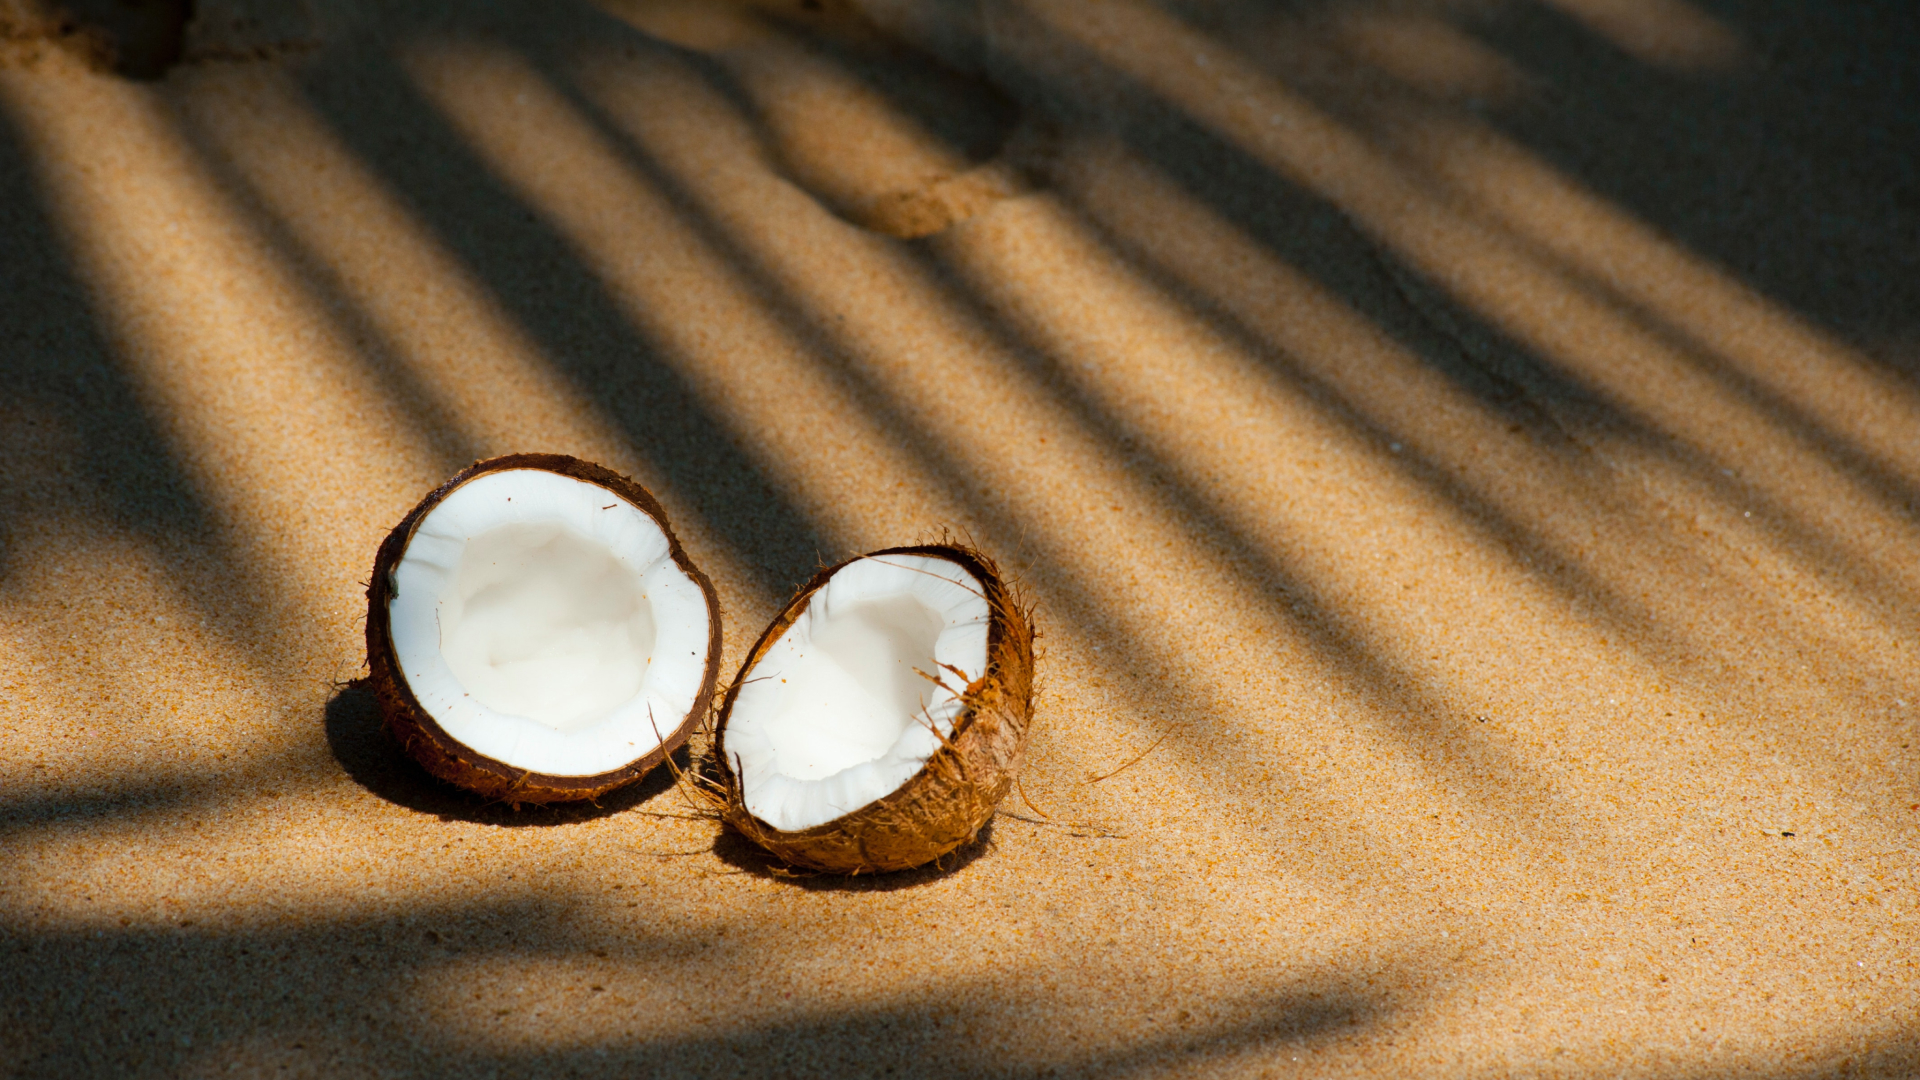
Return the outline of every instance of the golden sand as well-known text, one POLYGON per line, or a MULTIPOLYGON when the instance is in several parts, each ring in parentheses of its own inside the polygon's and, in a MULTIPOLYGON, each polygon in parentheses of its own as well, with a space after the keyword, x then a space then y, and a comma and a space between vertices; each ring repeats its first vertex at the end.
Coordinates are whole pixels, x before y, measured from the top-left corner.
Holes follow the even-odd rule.
POLYGON ((1687 0, 951 0, 625 0, 474 4, 203 0, 156 80, 3 4, 0 111, 0 1076, 1224 1075, 1790 1077, 1920 1074, 1920 649, 1920 138, 1911 107, 1916 16, 1906 4, 1748 6, 1687 0), (1024 793, 949 866, 865 879, 787 878, 653 777, 588 809, 511 812, 436 784, 388 743, 364 687, 363 584, 380 538, 421 495, 473 458, 524 449, 572 453, 633 475, 660 497, 726 610, 724 675, 817 564, 955 530, 1013 570, 1040 608, 1041 686, 1024 793))

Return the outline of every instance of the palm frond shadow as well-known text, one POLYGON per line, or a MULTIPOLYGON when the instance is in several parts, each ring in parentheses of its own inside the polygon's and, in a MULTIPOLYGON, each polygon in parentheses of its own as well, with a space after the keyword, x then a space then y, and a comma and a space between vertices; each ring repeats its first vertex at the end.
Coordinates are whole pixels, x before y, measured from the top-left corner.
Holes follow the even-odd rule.
POLYGON ((639 330, 591 267, 498 176, 385 52, 370 48, 340 62, 352 73, 315 67, 303 85, 308 101, 368 167, 404 200, 410 213, 469 268, 508 314, 535 342, 548 362, 597 404, 653 471, 671 505, 688 507, 740 560, 753 588, 768 596, 782 595, 809 573, 819 551, 832 548, 817 522, 793 501, 749 450, 748 433, 732 431, 666 358, 666 349, 639 330), (526 288, 529 267, 540 267, 541 288, 526 288))
POLYGON ((117 1075, 166 1076, 240 1068, 393 1074, 425 1070, 441 1075, 690 1076, 1124 1076, 1195 1064, 1229 1065, 1311 1053, 1367 1031, 1394 1013, 1394 1004, 1357 979, 1329 971, 1213 997, 1187 996, 1139 1003, 1136 1024, 1064 1037, 1032 979, 917 986, 884 1001, 836 1005, 799 1000, 725 1021, 680 1024, 644 1035, 631 1031, 561 1041, 469 1038, 460 1030, 474 1016, 497 1030, 526 1023, 539 1008, 583 1009, 605 1004, 604 991, 657 982, 682 967, 717 963, 763 969, 779 952, 750 934, 665 935, 627 930, 584 933, 559 916, 569 898, 533 895, 487 902, 427 905, 402 915, 351 916, 281 928, 221 928, 204 917, 167 924, 29 933, 0 928, 0 999, 10 1002, 5 1046, 23 1075, 101 1075, 100 1062, 124 1063, 117 1075), (544 983, 532 997, 514 980, 475 978, 489 967, 513 970, 540 964, 544 983), (1039 1052, 1016 1063, 1002 1049, 1006 1038, 1033 1041, 1039 1052), (28 985, 65 987, 59 994, 28 993, 28 985))

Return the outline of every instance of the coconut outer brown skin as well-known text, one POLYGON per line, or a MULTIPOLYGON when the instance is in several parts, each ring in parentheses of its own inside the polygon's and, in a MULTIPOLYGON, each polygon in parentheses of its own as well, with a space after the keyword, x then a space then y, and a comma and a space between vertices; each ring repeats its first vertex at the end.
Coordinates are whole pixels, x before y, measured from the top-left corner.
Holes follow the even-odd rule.
POLYGON ((524 452, 475 462, 429 494, 388 534, 379 549, 367 593, 366 639, 370 678, 388 730, 410 756, 434 776, 492 800, 514 804, 546 804, 593 799, 641 779, 687 741, 706 716, 713 694, 721 645, 720 608, 712 582, 692 563, 671 528, 663 507, 640 485, 599 465, 564 455, 524 452), (479 476, 514 469, 544 470, 594 484, 645 512, 659 525, 669 542, 671 559, 701 588, 711 614, 709 646, 703 680, 693 709, 654 751, 615 770, 588 776, 545 775, 509 765, 477 752, 452 737, 421 707, 399 669, 392 645, 388 606, 393 594, 391 573, 403 556, 420 521, 456 489, 479 476))
MULTIPOLYGON (((922 555, 949 560, 967 569, 983 586, 990 610, 987 673, 966 688, 951 738, 929 758, 921 771, 889 795, 821 826, 790 832, 777 829, 747 811, 742 785, 725 748, 726 727, 742 681, 729 689, 716 725, 714 760, 725 794, 725 823, 791 866, 848 875, 909 869, 929 863, 973 840, 1011 787, 1023 761, 1031 721, 1034 655, 1031 613, 1005 583, 992 560, 971 548, 942 544, 888 549, 861 556, 922 555)), ((819 571, 762 634, 740 669, 743 681, 833 574, 856 559, 819 571)))

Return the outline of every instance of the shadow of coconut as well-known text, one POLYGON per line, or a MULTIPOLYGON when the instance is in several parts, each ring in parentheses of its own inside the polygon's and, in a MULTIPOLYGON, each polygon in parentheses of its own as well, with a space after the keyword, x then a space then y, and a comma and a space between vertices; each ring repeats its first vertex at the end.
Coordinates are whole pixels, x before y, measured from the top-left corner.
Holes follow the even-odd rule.
POLYGON ((716 838, 712 850, 717 859, 738 871, 811 891, 830 892, 886 892, 926 885, 956 873, 994 848, 990 822, 968 843, 929 864, 908 870, 851 876, 818 872, 790 867, 730 827, 725 827, 716 838))
MULTIPOLYGON (((374 692, 363 678, 341 686, 325 707, 325 730, 330 751, 351 778, 369 792, 397 806, 451 820, 506 827, 536 827, 568 824, 602 817, 636 807, 673 788, 673 770, 659 767, 636 783, 603 796, 599 800, 546 807, 522 806, 490 801, 437 779, 411 759, 387 732, 374 692)), ((684 746, 672 756, 678 769, 686 769, 689 755, 684 746)))

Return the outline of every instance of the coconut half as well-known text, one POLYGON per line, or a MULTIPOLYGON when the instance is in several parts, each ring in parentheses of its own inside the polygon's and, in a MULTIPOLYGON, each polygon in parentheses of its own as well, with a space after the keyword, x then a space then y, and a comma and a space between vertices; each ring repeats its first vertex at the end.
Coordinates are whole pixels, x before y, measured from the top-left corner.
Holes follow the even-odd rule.
POLYGON ((1033 638, 1029 616, 987 557, 965 547, 936 545, 882 550, 821 571, 800 592, 758 640, 728 693, 717 724, 714 755, 726 795, 725 818, 735 829, 792 865, 839 873, 890 871, 923 865, 973 839, 1008 790, 1022 761, 1031 714, 1033 638))
POLYGON ((597 465, 562 455, 516 454, 475 463, 429 495, 391 531, 379 550, 368 592, 367 647, 372 683, 391 733, 430 773, 466 789, 514 804, 590 799, 640 778, 683 744, 704 717, 712 694, 720 643, 719 607, 711 584, 681 549, 658 502, 636 483, 597 465))

